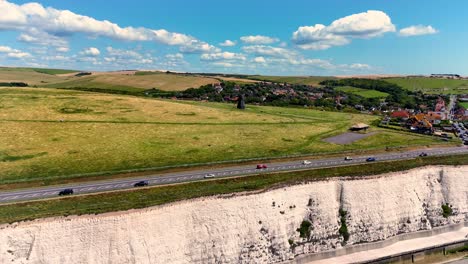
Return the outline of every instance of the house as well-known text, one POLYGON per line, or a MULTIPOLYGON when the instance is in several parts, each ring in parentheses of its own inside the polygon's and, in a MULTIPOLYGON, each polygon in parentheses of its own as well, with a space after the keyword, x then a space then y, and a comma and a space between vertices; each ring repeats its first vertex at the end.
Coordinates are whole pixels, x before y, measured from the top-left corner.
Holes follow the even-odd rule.
POLYGON ((439 97, 437 100, 435 108, 435 112, 441 112, 445 111, 446 108, 445 104, 445 100, 444 102, 443 98, 439 97))
POLYGON ((368 128, 369 130, 369 125, 362 123, 358 123, 354 125, 349 129, 352 131, 367 131, 368 128))
POLYGON ((405 121, 409 119, 410 117, 410 115, 408 111, 404 110, 400 111, 394 111, 390 116, 391 118, 405 121))
POLYGON ((432 123, 428 120, 427 119, 425 114, 421 113, 413 116, 408 119, 407 124, 410 130, 421 133, 433 133, 433 128, 432 123))

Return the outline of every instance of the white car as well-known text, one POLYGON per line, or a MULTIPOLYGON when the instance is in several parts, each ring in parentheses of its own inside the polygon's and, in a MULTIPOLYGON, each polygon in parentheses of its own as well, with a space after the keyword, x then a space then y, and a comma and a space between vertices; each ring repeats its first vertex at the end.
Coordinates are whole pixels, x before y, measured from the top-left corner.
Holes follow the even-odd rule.
POLYGON ((308 165, 311 164, 311 161, 305 160, 301 163, 304 165, 308 165))
POLYGON ((213 178, 216 176, 213 174, 207 174, 203 177, 206 178, 213 178))

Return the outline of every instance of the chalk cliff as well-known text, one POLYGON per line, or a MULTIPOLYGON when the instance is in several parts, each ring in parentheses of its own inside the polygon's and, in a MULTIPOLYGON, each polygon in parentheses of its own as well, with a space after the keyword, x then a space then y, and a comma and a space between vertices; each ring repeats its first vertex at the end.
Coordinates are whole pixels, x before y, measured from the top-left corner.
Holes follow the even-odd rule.
POLYGON ((272 263, 291 259, 298 255, 335 249, 352 244, 382 240, 401 233, 425 230, 440 226, 468 221, 468 167, 432 166, 408 171, 355 179, 347 178, 336 178, 256 193, 219 197, 211 197, 186 201, 139 210, 106 214, 44 219, 29 222, 0 226, 0 263, 272 263), (442 203, 452 208, 452 216, 442 217, 442 203), (350 238, 344 242, 345 229, 345 224, 350 238), (301 225, 303 233, 297 232, 301 225))

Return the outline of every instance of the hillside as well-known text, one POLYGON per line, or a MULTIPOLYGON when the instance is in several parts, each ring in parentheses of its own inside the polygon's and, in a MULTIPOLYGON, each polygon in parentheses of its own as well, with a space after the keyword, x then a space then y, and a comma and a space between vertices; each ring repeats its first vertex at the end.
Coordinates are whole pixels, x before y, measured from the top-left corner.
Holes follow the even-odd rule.
POLYGON ((323 139, 343 133, 353 124, 362 122, 370 124, 378 117, 367 115, 320 111, 301 108, 262 107, 249 105, 245 111, 238 111, 233 104, 162 100, 65 90, 30 88, 0 88, 0 137, 5 140, 0 141, 0 183, 39 181, 50 178, 72 178, 88 173, 125 170, 232 160, 314 153, 318 154, 348 151, 358 151, 403 146, 419 146, 440 143, 431 137, 405 133, 372 127, 374 133, 365 138, 346 145, 327 143, 323 139))
MULTIPOLYGON (((358 245, 358 249, 366 250, 366 243, 391 239, 400 234, 406 234, 411 238, 415 231, 432 229, 455 224, 463 224, 468 218, 468 206, 465 193, 468 189, 467 166, 430 166, 411 170, 355 179, 343 177, 278 188, 259 193, 251 192, 235 195, 206 197, 143 209, 97 215, 90 215, 52 218, 0 226, 0 244, 4 246, 0 252, 0 263, 55 263, 74 262, 78 259, 83 263, 273 263, 292 260, 313 253, 346 249, 353 245, 358 245), (444 218, 441 204, 449 204, 453 213, 444 218)), ((391 254, 385 248, 377 254, 361 254, 360 262, 391 254)), ((420 243, 414 243, 410 246, 417 248, 420 243)), ((451 237, 452 241, 461 237, 451 237)), ((373 248, 380 246, 373 243, 373 248)))
POLYGON ((384 78, 385 81, 399 85, 401 87, 411 91, 422 91, 423 93, 434 94, 468 94, 468 80, 442 79, 437 78, 419 77, 402 77, 400 78, 384 78))
POLYGON ((140 72, 130 71, 108 72, 92 72, 92 75, 80 77, 75 76, 75 71, 51 69, 19 68, 0 68, 0 82, 24 82, 32 86, 55 88, 82 88, 102 90, 126 91, 135 92, 153 88, 168 91, 179 91, 194 87, 198 89, 198 86, 220 82, 214 78, 180 74, 157 72, 149 72, 149 74, 139 74, 140 72))

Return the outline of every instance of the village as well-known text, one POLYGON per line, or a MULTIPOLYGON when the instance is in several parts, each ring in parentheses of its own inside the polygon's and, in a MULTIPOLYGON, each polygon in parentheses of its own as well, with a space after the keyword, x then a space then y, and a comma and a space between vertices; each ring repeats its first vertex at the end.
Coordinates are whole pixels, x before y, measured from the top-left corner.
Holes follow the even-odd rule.
POLYGON ((468 109, 462 104, 458 102, 468 102, 468 96, 466 95, 458 96, 451 94, 449 104, 447 105, 445 100, 441 97, 438 98, 434 108, 423 112, 417 112, 412 109, 396 110, 384 116, 380 125, 389 128, 397 128, 408 130, 412 132, 432 135, 440 137, 444 140, 448 140, 454 137, 452 135, 460 138, 466 146, 468 143, 468 132, 467 128, 468 124, 468 109))

